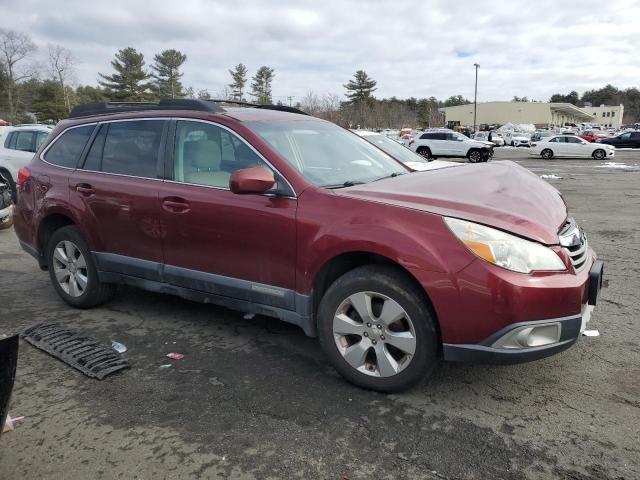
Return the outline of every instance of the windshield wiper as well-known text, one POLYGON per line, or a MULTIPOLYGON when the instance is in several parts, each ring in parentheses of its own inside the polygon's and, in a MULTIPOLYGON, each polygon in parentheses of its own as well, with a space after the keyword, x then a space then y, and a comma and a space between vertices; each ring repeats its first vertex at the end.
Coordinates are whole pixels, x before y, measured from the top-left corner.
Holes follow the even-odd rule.
POLYGON ((341 184, 333 185, 325 185, 322 187, 333 189, 338 188, 351 187, 357 185, 365 184, 367 182, 359 181, 348 180, 341 184))
POLYGON ((381 179, 391 178, 403 175, 408 172, 394 172, 389 175, 388 175, 381 177, 380 177, 373 181, 383 180, 381 179))

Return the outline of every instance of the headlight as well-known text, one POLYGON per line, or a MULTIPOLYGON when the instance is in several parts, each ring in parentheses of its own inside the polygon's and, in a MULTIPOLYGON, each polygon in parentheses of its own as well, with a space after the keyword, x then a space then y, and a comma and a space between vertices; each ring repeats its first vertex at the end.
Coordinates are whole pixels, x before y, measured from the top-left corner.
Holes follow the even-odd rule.
POLYGON ((493 264, 516 272, 527 273, 534 271, 564 271, 566 267, 558 255, 546 246, 511 235, 499 230, 463 220, 445 217, 445 221, 453 233, 477 256, 493 264))

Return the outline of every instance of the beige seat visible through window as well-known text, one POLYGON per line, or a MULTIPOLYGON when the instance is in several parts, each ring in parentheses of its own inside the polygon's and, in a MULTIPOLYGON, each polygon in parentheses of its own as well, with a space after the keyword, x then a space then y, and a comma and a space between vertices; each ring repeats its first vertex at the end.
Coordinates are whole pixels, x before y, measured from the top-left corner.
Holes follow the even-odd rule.
POLYGON ((187 142, 184 145, 184 181, 188 183, 211 186, 229 188, 230 173, 220 170, 221 158, 221 149, 217 142, 203 139, 203 140, 187 142))

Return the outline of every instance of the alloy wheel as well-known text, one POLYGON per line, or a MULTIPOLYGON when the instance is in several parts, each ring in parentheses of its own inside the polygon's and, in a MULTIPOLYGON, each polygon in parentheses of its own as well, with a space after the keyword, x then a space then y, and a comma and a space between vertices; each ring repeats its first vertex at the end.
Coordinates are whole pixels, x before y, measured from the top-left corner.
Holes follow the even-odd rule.
POLYGON ((63 291, 72 297, 80 297, 86 290, 88 283, 88 270, 86 261, 83 255, 77 246, 71 241, 65 240, 58 243, 54 249, 53 260, 53 266, 56 279, 63 291))
POLYGON ((411 319, 403 307, 396 301, 379 293, 367 291, 352 294, 341 303, 333 318, 333 334, 336 346, 346 362, 353 368, 366 375, 381 377, 390 377, 399 373, 409 365, 415 353, 417 344, 414 326, 411 319))
POLYGON ((469 153, 469 158, 470 162, 475 163, 480 162, 481 160, 481 156, 480 152, 476 151, 469 153))

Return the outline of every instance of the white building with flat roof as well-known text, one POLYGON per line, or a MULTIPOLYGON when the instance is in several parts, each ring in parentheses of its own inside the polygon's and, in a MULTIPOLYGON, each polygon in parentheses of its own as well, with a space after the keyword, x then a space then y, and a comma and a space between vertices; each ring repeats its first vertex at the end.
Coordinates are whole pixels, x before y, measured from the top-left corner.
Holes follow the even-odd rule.
POLYGON ((624 107, 622 104, 617 106, 611 106, 601 105, 597 107, 594 107, 590 105, 586 105, 582 109, 596 118, 595 123, 601 124, 603 126, 608 127, 621 128, 624 112, 624 107))
MULTIPOLYGON (((518 102, 508 101, 478 102, 476 114, 476 126, 485 125, 503 125, 507 123, 520 124, 533 124, 537 127, 550 127, 563 126, 570 124, 590 123, 616 127, 621 125, 624 109, 622 105, 613 107, 607 106, 581 108, 569 103, 518 102)), ((446 107, 439 109, 445 116, 446 125, 450 128, 458 126, 474 126, 474 103, 456 106, 446 107)))

